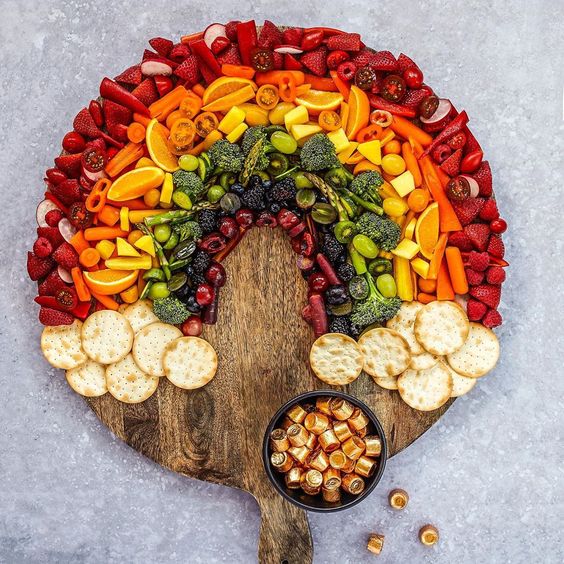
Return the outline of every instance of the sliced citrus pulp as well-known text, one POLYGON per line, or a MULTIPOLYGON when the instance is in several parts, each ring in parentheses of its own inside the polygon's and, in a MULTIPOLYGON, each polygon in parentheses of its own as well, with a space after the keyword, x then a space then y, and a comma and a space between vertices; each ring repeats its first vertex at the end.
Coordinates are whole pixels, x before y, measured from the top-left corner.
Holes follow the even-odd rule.
POLYGON ((113 295, 121 292, 129 288, 136 282, 138 274, 137 270, 131 271, 127 271, 105 269, 91 272, 87 271, 83 272, 85 282, 88 287, 95 292, 101 295, 113 295))
POLYGON ((167 172, 174 172, 179 169, 178 159, 170 150, 168 142, 168 130, 155 119, 152 119, 147 126, 146 135, 146 142, 151 158, 157 166, 167 172))
POLYGON ((237 77, 229 77, 225 76, 217 79, 208 86, 203 95, 202 99, 203 105, 206 105, 232 93, 246 86, 255 87, 255 83, 249 79, 237 77))
POLYGON ((430 205, 422 212, 417 221, 415 229, 415 236, 416 240, 419 245, 421 254, 426 258, 430 260, 432 256, 439 237, 439 210, 438 203, 435 202, 430 205))
POLYGON ((301 95, 296 97, 295 102, 306 107, 312 114, 318 114, 325 110, 335 110, 339 108, 344 99, 341 93, 336 92, 332 92, 310 89, 310 90, 301 95))
POLYGON ((349 140, 354 140, 358 132, 368 124, 370 112, 370 106, 368 97, 366 93, 356 86, 352 85, 348 102, 349 106, 349 113, 347 123, 346 133, 349 140))
POLYGON ((247 85, 239 89, 209 103, 202 108, 204 111, 213 112, 217 111, 224 112, 228 111, 234 106, 247 102, 255 97, 255 88, 249 84, 247 85))
POLYGON ((163 170, 157 166, 150 166, 133 169, 120 177, 111 185, 108 191, 108 198, 113 201, 120 202, 134 199, 142 196, 150 190, 161 186, 165 178, 165 174, 163 170))

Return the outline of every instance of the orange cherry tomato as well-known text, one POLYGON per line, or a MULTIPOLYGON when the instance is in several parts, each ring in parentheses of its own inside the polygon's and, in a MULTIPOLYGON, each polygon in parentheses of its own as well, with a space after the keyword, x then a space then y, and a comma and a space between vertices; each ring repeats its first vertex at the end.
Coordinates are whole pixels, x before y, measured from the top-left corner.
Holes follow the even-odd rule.
POLYGON ((170 142, 177 147, 185 147, 189 145, 193 142, 196 132, 194 122, 188 118, 182 118, 175 120, 170 130, 170 142))
POLYGON ((419 278, 418 283, 419 288, 422 292, 431 294, 435 292, 436 290, 436 280, 435 280, 419 278))
POLYGON ((192 91, 188 91, 188 95, 181 101, 179 109, 185 116, 193 120, 199 112, 202 106, 202 99, 192 91))
POLYGON ((279 95, 281 100, 285 102, 291 102, 295 100, 296 94, 296 84, 294 76, 289 73, 284 73, 280 75, 279 84, 279 95))
POLYGON ((383 128, 387 127, 393 122, 393 117, 391 113, 387 111, 383 110, 375 109, 377 110, 372 111, 370 115, 370 122, 373 124, 379 125, 383 128))
POLYGON ((410 209, 415 212, 421 212, 426 209, 429 202, 429 194, 424 190, 420 188, 412 190, 408 197, 407 203, 410 209))
POLYGON ((379 137, 382 132, 382 127, 376 124, 372 124, 362 129, 358 132, 356 140, 360 143, 371 141, 379 138, 379 137))
POLYGON ((383 151, 384 155, 391 154, 397 154, 397 155, 401 154, 401 144, 397 139, 396 141, 395 139, 390 141, 383 147, 383 151))
POLYGON ((342 121, 340 116, 337 112, 330 110, 323 110, 318 117, 318 122, 321 127, 327 131, 333 131, 337 130, 342 127, 342 121))
POLYGON ((258 106, 263 109, 267 110, 271 110, 277 105, 280 98, 278 88, 271 84, 263 84, 258 90, 256 94, 256 101, 258 106))
POLYGON ((218 127, 219 121, 215 114, 211 112, 203 112, 197 116, 194 122, 195 128, 197 133, 200 137, 204 138, 218 127))

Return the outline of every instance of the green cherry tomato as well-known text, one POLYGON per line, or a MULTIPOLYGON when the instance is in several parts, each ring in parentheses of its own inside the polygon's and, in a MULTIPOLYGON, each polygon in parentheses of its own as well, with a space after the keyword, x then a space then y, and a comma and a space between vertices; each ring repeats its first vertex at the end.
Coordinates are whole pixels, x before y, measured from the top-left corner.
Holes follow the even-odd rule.
POLYGON ((163 225, 158 225, 154 227, 154 235, 157 241, 161 243, 165 243, 169 238, 171 234, 171 229, 170 225, 166 224, 161 224, 163 225))
POLYGON ((168 297, 170 294, 170 290, 169 290, 166 282, 156 282, 152 284, 152 285, 149 291, 149 298, 153 300, 164 298, 168 297))
POLYGON ((396 296, 397 292, 396 284, 394 279, 391 274, 381 274, 376 280, 376 284, 378 289, 383 296, 387 298, 391 298, 396 296))
POLYGON ((181 169, 187 171, 193 171, 197 170, 199 165, 199 161, 197 157, 193 155, 186 154, 179 157, 178 163, 181 169))

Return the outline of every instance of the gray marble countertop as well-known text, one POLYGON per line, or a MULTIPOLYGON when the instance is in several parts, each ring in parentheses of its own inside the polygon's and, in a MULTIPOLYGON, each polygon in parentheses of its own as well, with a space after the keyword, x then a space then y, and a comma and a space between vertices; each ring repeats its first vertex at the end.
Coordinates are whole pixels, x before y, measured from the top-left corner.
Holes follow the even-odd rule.
POLYGON ((498 368, 467 397, 456 402, 443 419, 414 445, 390 461, 382 483, 367 501, 348 511, 328 516, 310 514, 317 563, 352 563, 371 559, 365 548, 367 533, 378 530, 387 536, 381 562, 499 563, 528 562, 558 563, 564 559, 561 527, 564 518, 562 333, 563 257, 562 217, 564 213, 562 90, 564 4, 548 0, 444 2, 438 0, 379 2, 224 0, 220 3, 153 0, 142 4, 85 0, 0 0, 0 120, 0 163, 3 207, 0 292, 0 562, 98 563, 121 562, 255 562, 260 515, 254 500, 246 493, 187 479, 164 470, 121 443, 98 421, 82 399, 71 392, 59 371, 51 370, 41 356, 33 288, 24 271, 25 252, 34 240, 34 211, 43 189, 42 178, 76 112, 96 93, 101 76, 114 75, 137 60, 152 35, 176 36, 204 28, 209 21, 252 17, 296 25, 332 25, 361 32, 367 44, 414 56, 434 89, 468 111, 473 129, 491 162, 502 215, 508 220, 507 255, 511 265, 500 308, 506 320, 499 332, 503 353, 498 368), (417 529, 427 521, 438 525, 443 539, 437 547, 427 550, 416 541, 417 529), (394 513, 386 507, 386 493, 395 486, 409 490, 412 499, 406 512, 394 513))

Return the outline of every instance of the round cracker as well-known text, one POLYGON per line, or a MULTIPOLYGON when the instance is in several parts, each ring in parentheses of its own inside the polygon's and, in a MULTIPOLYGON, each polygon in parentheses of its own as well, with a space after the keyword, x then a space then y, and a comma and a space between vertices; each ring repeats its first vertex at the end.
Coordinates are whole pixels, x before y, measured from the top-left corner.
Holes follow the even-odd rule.
POLYGON ((81 365, 75 368, 66 371, 66 378, 69 385, 74 391, 83 396, 88 397, 98 397, 103 395, 107 392, 106 377, 105 373, 107 368, 104 365, 89 359, 81 365))
POLYGON ((439 360, 444 358, 424 351, 422 354, 412 356, 409 368, 416 370, 421 370, 431 368, 436 365, 439 360))
POLYGON ((397 380, 397 376, 387 376, 385 377, 375 377, 373 378, 376 384, 381 387, 385 389, 392 390, 398 390, 397 380))
POLYGON ((471 378, 461 375, 454 370, 446 362, 445 365, 449 371, 451 375, 453 383, 453 388, 451 393, 451 397, 459 397, 468 393, 475 385, 478 379, 474 378, 471 378))
POLYGON ((41 336, 41 348, 47 361, 55 368, 68 369, 76 368, 86 361, 87 357, 82 345, 81 338, 81 332, 83 324, 80 320, 75 319, 73 323, 69 325, 48 326, 44 328, 41 336))
POLYGON ((178 338, 183 336, 182 332, 176 326, 160 322, 156 322, 146 326, 135 335, 132 352, 134 360, 143 371, 152 376, 156 376, 160 377, 165 375, 162 359, 166 348, 171 342, 178 338))
POLYGON ((84 323, 82 329, 82 341, 85 352, 91 359, 103 364, 108 364, 117 362, 125 357, 131 350, 134 334, 130 324, 124 316, 116 311, 108 310, 100 310, 89 316, 84 323))
POLYGON ((389 320, 386 325, 388 328, 396 331, 405 338, 408 343, 412 355, 424 354, 425 350, 417 340, 414 333, 414 324, 417 313, 425 307, 422 303, 415 301, 410 302, 403 302, 396 316, 389 320))
POLYGON ((189 336, 178 338, 168 344, 164 353, 162 362, 166 377, 176 386, 185 389, 197 389, 209 383, 215 375, 218 367, 218 358, 215 350, 206 340, 197 337, 189 336))
POLYGON ((470 323, 470 329, 468 337, 462 347, 455 352, 447 356, 448 363, 454 370, 463 376, 474 378, 482 377, 494 368, 499 358, 500 350, 499 342, 494 332, 490 329, 478 323, 470 323))
POLYGON ((432 301, 417 313, 414 325, 414 333, 416 338, 425 350, 433 354, 443 356, 455 352, 464 344, 469 332, 469 323, 466 313, 455 303, 447 301, 432 301))
POLYGON ((159 381, 158 377, 151 376, 142 371, 137 365, 133 358, 132 354, 128 354, 125 358, 116 363, 110 364, 106 369, 106 379, 108 390, 113 397, 122 402, 131 404, 143 402, 151 396, 157 388, 159 381))
POLYGON ((440 407, 446 403, 451 396, 453 385, 452 378, 450 372, 441 360, 436 365, 429 369, 417 371, 410 369, 406 370, 398 379, 398 390, 402 399, 411 407, 420 411, 431 411, 440 407))
POLYGON ((145 327, 155 322, 159 322, 159 318, 153 312, 152 302, 146 299, 142 299, 135 302, 135 303, 128 305, 123 314, 130 324, 135 334, 145 327))
POLYGON ((360 337, 359 342, 360 348, 364 357, 364 371, 376 378, 394 376, 398 375, 408 368, 411 360, 411 356, 408 343, 404 337, 397 332, 393 330, 385 328, 376 328, 366 332, 360 337))
POLYGON ((326 384, 337 386, 349 384, 359 376, 363 367, 363 356, 358 343, 350 337, 340 333, 327 333, 318 338, 312 345, 309 358, 311 367, 316 376, 326 384))

